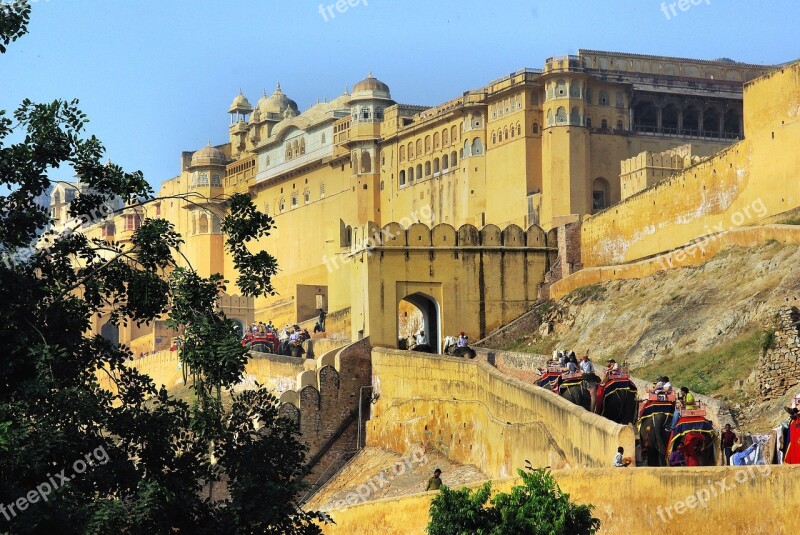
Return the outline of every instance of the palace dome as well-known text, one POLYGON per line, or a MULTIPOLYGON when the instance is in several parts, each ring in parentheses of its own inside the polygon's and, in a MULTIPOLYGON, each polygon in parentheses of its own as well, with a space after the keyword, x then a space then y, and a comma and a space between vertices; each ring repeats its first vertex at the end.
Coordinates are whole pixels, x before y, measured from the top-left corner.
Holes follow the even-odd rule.
MULTIPOLYGON (((257 107, 260 114, 277 114, 282 116, 286 115, 287 110, 290 110, 290 115, 294 116, 298 114, 298 107, 296 103, 282 92, 278 83, 275 92, 267 98, 266 93, 258 102, 257 107)), ((264 119, 263 115, 261 118, 264 119)))
POLYGON ((223 151, 211 146, 209 142, 207 146, 195 152, 192 157, 191 162, 191 167, 213 165, 211 166, 227 165, 228 159, 223 151))
POLYGON ((234 113, 239 112, 244 113, 248 113, 252 110, 252 106, 246 97, 240 92, 234 99, 229 109, 229 113, 234 113))
POLYGON ((388 85, 373 77, 371 71, 368 76, 368 77, 359 82, 354 86, 352 96, 353 99, 364 98, 377 98, 390 99, 390 89, 388 85))

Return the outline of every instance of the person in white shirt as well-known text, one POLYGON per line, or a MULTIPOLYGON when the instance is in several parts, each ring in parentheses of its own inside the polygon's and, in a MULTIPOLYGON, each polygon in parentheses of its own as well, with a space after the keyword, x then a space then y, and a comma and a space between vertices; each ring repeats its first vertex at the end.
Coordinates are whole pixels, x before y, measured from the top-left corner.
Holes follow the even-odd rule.
POLYGON ((416 344, 419 345, 425 345, 428 343, 427 338, 424 332, 424 330, 420 330, 416 338, 416 344))
POLYGON ((291 343, 298 343, 300 339, 300 333, 296 330, 294 331, 293 331, 289 337, 290 344, 291 343))
POLYGON ((594 366, 587 354, 582 357, 582 359, 580 363, 580 367, 581 371, 585 374, 594 374, 595 372, 594 366))
POLYGON ((627 467, 630 463, 630 459, 626 459, 623 457, 624 449, 621 445, 618 449, 618 453, 614 456, 613 465, 615 467, 627 467))
POLYGON ((664 393, 671 393, 672 391, 672 386, 670 381, 668 377, 664 376, 666 377, 663 377, 663 381, 664 383, 662 389, 664 393))
POLYGON ((607 362, 607 371, 618 371, 620 366, 616 363, 615 359, 608 359, 607 362))

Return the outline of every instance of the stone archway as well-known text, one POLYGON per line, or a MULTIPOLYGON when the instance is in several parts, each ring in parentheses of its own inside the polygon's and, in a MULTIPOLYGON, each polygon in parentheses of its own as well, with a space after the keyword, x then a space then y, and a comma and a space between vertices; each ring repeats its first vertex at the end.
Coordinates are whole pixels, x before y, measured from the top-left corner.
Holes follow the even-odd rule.
POLYGON ((114 344, 119 344, 119 327, 110 322, 107 322, 101 326, 100 332, 101 336, 114 344))
POLYGON ((400 299, 397 305, 398 327, 398 340, 409 335, 415 335, 418 333, 408 331, 409 328, 413 331, 418 331, 417 324, 411 321, 404 327, 402 324, 400 315, 402 309, 404 314, 408 312, 408 306, 403 307, 400 303, 406 303, 412 305, 412 309, 416 309, 421 316, 421 325, 428 339, 430 345, 437 353, 441 353, 441 313, 440 306, 436 299, 422 292, 415 292, 400 299))

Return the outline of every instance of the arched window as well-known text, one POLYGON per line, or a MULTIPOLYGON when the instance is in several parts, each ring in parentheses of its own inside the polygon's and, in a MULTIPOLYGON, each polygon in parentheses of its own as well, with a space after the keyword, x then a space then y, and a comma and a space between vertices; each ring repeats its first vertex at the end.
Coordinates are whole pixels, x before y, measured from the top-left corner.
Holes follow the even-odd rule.
POLYGON ((447 154, 444 154, 442 158, 442 167, 444 171, 447 171, 449 168, 449 159, 447 154))
POLYGON ((666 133, 678 134, 678 120, 679 112, 676 106, 672 104, 668 104, 662 108, 662 131, 666 133))
POLYGON ((508 127, 505 127, 504 132, 504 139, 507 140, 508 140, 509 136, 509 132, 508 127))
POLYGON ((585 90, 585 99, 588 104, 592 104, 592 92, 591 88, 587 87, 585 90))
POLYGON ((399 159, 401 162, 405 161, 406 157, 406 155, 405 146, 402 146, 402 144, 399 148, 399 159))
POLYGON ((292 144, 292 151, 293 157, 297 157, 299 154, 299 144, 297 139, 295 139, 292 144))
POLYGON ((450 142, 455 144, 458 140, 458 132, 457 125, 456 127, 455 125, 451 127, 450 134, 450 142))
POLYGON ((616 129, 617 127, 617 131, 623 131, 624 129, 624 124, 622 119, 618 119, 616 129))
POLYGON ((208 173, 200 173, 198 179, 198 185, 201 186, 208 186, 209 182, 208 173))
POLYGON ((574 80, 570 82, 570 97, 573 98, 580 98, 580 90, 581 92, 580 83, 574 80))
POLYGON ((424 145, 425 143, 425 152, 426 154, 431 152, 432 148, 431 141, 431 136, 429 135, 425 137, 424 145))
POLYGON ((221 229, 221 222, 220 217, 216 215, 212 215, 211 221, 212 225, 212 232, 215 233, 220 233, 221 229))
POLYGON ((199 219, 199 233, 202 234, 207 234, 209 231, 209 224, 208 217, 206 214, 202 214, 199 219))
POLYGON ((310 191, 307 189, 305 189, 303 194, 304 198, 304 204, 309 204, 310 202, 310 191))
POLYGON ((452 151, 450 155, 450 166, 452 167, 456 167, 458 162, 457 155, 456 151, 452 151))
POLYGON ((422 141, 423 140, 419 139, 416 142, 416 149, 415 153, 417 157, 421 157, 424 153, 423 152, 423 146, 422 141))
POLYGON ((556 84, 555 93, 556 97, 563 97, 567 95, 567 86, 565 80, 561 79, 556 82, 556 84))
POLYGON ((414 159, 415 155, 414 154, 414 147, 413 143, 408 143, 407 150, 408 154, 408 158, 409 160, 414 159))
POLYGON ((610 204, 610 186, 608 181, 602 177, 598 177, 593 181, 592 192, 592 213, 606 209, 610 204))
POLYGON ((417 164, 415 172, 415 177, 416 175, 417 180, 421 180, 423 177, 422 170, 423 172, 422 164, 417 164))
POLYGON ((285 147, 285 159, 289 161, 292 157, 291 144, 287 140, 285 147))
POLYGON ((414 168, 412 167, 411 166, 408 170, 407 177, 408 175, 408 182, 410 183, 414 182, 414 168))
POLYGON ((221 178, 219 173, 213 173, 211 177, 211 186, 214 187, 221 187, 221 178))
POLYGON ((608 129, 608 123, 607 119, 603 118, 601 122, 601 129, 604 130, 608 129))
POLYGON ((362 151, 361 156, 361 162, 360 173, 372 173, 371 158, 371 154, 367 151, 362 151))
POLYGON ((297 192, 293 192, 291 196, 291 208, 296 208, 298 205, 298 196, 297 192))
POLYGON ((497 142, 497 137, 495 132, 492 132, 492 143, 494 146, 497 142))
POLYGON ((61 195, 59 191, 55 191, 54 194, 53 199, 54 197, 54 204, 60 204, 61 202, 61 195))
POLYGON ((587 116, 586 119, 586 127, 588 128, 592 128, 592 125, 591 118, 587 116))
POLYGON ((573 107, 571 111, 570 118, 570 124, 575 125, 581 125, 581 118, 580 111, 578 107, 573 107))
POLYGON ((301 138, 299 142, 299 153, 301 154, 305 154, 305 143, 304 138, 301 138))
POLYGON ((521 135, 521 127, 520 123, 517 123, 516 130, 517 128, 517 135, 521 135))
POLYGON ((285 199, 281 198, 279 201, 279 213, 283 213, 285 210, 285 199))
POLYGON ((325 185, 326 184, 322 183, 320 185, 320 198, 324 198, 325 196, 325 185))
POLYGON ((470 149, 471 151, 471 146, 469 140, 465 140, 464 145, 462 151, 462 157, 469 157, 471 154, 470 149))
POLYGON ((446 146, 449 145, 448 131, 449 130, 445 129, 442 132, 442 146, 446 146))
POLYGON ((440 137, 438 132, 435 132, 433 136, 433 149, 437 151, 440 147, 440 137))
POLYGON ((534 134, 539 134, 540 130, 540 126, 539 126, 538 122, 533 123, 532 129, 533 133, 534 134))
POLYGON ((367 106, 363 106, 361 107, 361 111, 360 118, 363 120, 369 120, 371 116, 370 108, 367 106))
POLYGON ((599 93, 599 105, 604 106, 608 106, 609 104, 608 96, 608 92, 605 90, 601 90, 599 93))
POLYGON ((483 147, 482 140, 478 137, 474 138, 472 143, 471 154, 474 155, 479 155, 483 153, 483 147))
POLYGON ((694 105, 688 105, 683 111, 682 115, 683 133, 686 134, 690 134, 699 135, 699 113, 697 109, 694 105))
POLYGON ((716 107, 709 107, 704 110, 703 119, 703 135, 707 137, 719 137, 720 131, 720 113, 716 107))
POLYGON ((426 161, 425 164, 425 176, 427 177, 431 175, 431 163, 430 161, 426 161))
POLYGON ((554 123, 554 118, 552 109, 549 109, 547 113, 547 126, 552 126, 554 123))
POLYGON ((554 84, 550 83, 548 83, 546 87, 546 100, 550 100, 554 98, 555 88, 554 84))
POLYGON ((556 124, 563 124, 567 123, 567 113, 565 108, 561 106, 557 108, 555 119, 556 119, 556 124))
POLYGON ((399 182, 400 186, 404 186, 406 183, 406 174, 405 170, 401 170, 399 174, 399 182))
POLYGON ((381 107, 376 107, 375 110, 375 118, 378 120, 383 120, 383 108, 381 107))
POLYGON ((434 175, 438 175, 440 172, 440 162, 439 158, 435 158, 433 161, 433 169, 434 175))

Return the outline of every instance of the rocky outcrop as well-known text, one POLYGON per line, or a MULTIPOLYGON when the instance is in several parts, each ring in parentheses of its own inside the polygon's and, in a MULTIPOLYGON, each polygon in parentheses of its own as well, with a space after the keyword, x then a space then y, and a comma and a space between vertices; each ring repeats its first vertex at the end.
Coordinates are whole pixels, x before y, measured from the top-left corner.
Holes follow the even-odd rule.
POLYGON ((767 399, 781 396, 800 382, 800 310, 796 306, 782 308, 776 315, 776 325, 770 346, 764 351, 759 360, 758 375, 759 385, 762 396, 767 399))

